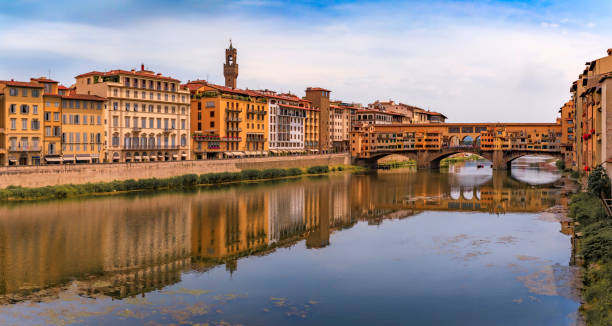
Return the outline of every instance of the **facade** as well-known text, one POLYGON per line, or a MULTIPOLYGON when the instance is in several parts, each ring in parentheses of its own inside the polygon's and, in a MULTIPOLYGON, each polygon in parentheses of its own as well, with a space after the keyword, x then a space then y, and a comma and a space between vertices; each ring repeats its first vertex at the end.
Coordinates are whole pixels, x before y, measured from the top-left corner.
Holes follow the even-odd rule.
POLYGON ((37 79, 30 79, 34 82, 37 82, 43 85, 44 89, 43 98, 43 142, 42 146, 43 156, 43 163, 48 164, 58 164, 62 162, 61 139, 61 132, 62 128, 61 121, 61 96, 58 89, 59 87, 58 82, 42 77, 37 79))
POLYGON ((319 108, 312 106, 311 102, 304 99, 308 104, 305 109, 304 130, 304 147, 307 152, 315 153, 319 152, 319 148, 320 112, 319 108))
POLYGON ((330 91, 326 89, 315 87, 308 87, 305 92, 306 94, 305 99, 311 102, 313 106, 319 109, 319 151, 325 153, 331 151, 332 147, 332 142, 330 133, 330 129, 333 129, 330 120, 330 91))
POLYGON ((608 49, 606 57, 587 62, 584 71, 578 76, 578 80, 571 86, 572 99, 574 103, 574 114, 575 135, 574 148, 576 156, 573 165, 576 170, 588 171, 601 164, 607 169, 608 175, 612 175, 612 124, 608 123, 612 117, 612 49, 608 49))
POLYGON ((329 127, 328 131, 331 143, 331 150, 334 152, 344 152, 349 150, 349 135, 351 123, 351 116, 352 110, 351 108, 334 103, 330 107, 328 115, 329 127))
POLYGON ((564 163, 567 168, 573 168, 575 160, 574 144, 575 140, 575 126, 574 121, 575 117, 574 110, 574 104, 572 100, 571 100, 564 104, 564 106, 558 111, 561 115, 560 119, 560 123, 562 128, 562 136, 561 145, 564 155, 564 163))
POLYGON ((34 82, 0 81, 0 165, 4 166, 9 165, 34 165, 41 164, 43 135, 42 127, 43 113, 43 95, 44 85, 34 82))
POLYGON ((208 159, 228 157, 258 156, 267 155, 268 149, 268 128, 269 124, 267 116, 268 112, 268 100, 260 93, 254 91, 235 89, 199 81, 188 82, 185 86, 191 91, 191 116, 192 146, 195 159, 208 159))
POLYGON ((105 98, 93 95, 71 94, 61 96, 61 113, 62 117, 61 126, 62 162, 67 163, 99 163, 101 158, 104 157, 104 136, 105 127, 103 122, 105 114, 104 109, 105 98))
POLYGON ((365 158, 376 157, 378 152, 403 151, 432 151, 446 148, 467 147, 475 147, 485 151, 504 150, 513 150, 543 152, 559 152, 561 148, 562 133, 560 124, 555 123, 525 124, 514 123, 496 124, 481 123, 471 124, 455 124, 441 123, 439 124, 380 125, 366 124, 359 126, 354 126, 351 132, 351 153, 353 157, 365 158))
POLYGON ((76 76, 76 93, 81 94, 94 95, 106 98, 104 124, 106 128, 104 135, 104 153, 103 162, 129 162, 186 160, 190 159, 189 127, 190 123, 189 104, 189 91, 181 87, 180 82, 176 79, 145 69, 143 64, 140 71, 113 70, 105 72, 94 71, 76 76))
POLYGON ((269 150, 271 154, 300 153, 305 152, 305 123, 307 111, 310 107, 310 102, 303 100, 296 96, 291 94, 277 94, 271 90, 258 91, 267 98, 269 114, 268 113, 269 132, 268 136, 269 150))

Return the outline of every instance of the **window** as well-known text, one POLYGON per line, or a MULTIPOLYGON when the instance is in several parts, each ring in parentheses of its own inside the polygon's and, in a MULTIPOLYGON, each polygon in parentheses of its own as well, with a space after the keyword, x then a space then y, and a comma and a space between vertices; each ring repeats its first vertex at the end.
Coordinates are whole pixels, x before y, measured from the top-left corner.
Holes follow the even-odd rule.
POLYGON ((130 103, 126 103, 125 105, 125 109, 126 111, 130 111, 130 103))
POLYGON ((118 96, 118 89, 113 89, 113 96, 116 96, 114 97, 118 96))
POLYGON ((9 92, 10 96, 16 96, 18 95, 18 91, 17 88, 9 88, 9 92))
POLYGON ((27 119, 22 119, 22 130, 27 130, 28 122, 27 124, 27 119))
POLYGON ((97 116, 97 125, 101 125, 101 116, 97 116))
POLYGON ((16 104, 10 104, 9 108, 9 112, 10 114, 14 114, 17 113, 16 104))
POLYGON ((186 129, 186 121, 187 120, 183 119, 181 121, 181 129, 186 129))
POLYGON ((130 117, 125 117, 125 123, 124 127, 129 128, 130 126, 130 117))
POLYGON ((17 119, 13 118, 11 118, 10 121, 10 125, 12 130, 16 130, 16 123, 17 119))
POLYGON ((161 118, 158 118, 157 121, 157 128, 161 128, 161 118))
POLYGON ((152 114, 153 110, 153 105, 149 105, 148 108, 148 112, 151 112, 152 114))
POLYGON ((31 129, 34 130, 39 130, 40 128, 40 123, 38 119, 32 119, 31 124, 31 129))
POLYGON ((21 105, 21 114, 28 114, 29 112, 29 106, 24 104, 25 105, 21 105))
POLYGON ((214 128, 214 121, 211 121, 210 123, 210 127, 213 128, 214 128))
POLYGON ((112 120, 113 122, 113 127, 118 127, 118 118, 120 117, 116 116, 113 116, 112 120))
POLYGON ((149 118, 149 128, 154 128, 154 120, 153 118, 149 118))
POLYGON ((135 103, 133 107, 134 112, 138 112, 138 107, 139 107, 137 103, 135 103))
POLYGON ((51 113, 49 112, 44 112, 44 121, 50 121, 51 119, 51 113))

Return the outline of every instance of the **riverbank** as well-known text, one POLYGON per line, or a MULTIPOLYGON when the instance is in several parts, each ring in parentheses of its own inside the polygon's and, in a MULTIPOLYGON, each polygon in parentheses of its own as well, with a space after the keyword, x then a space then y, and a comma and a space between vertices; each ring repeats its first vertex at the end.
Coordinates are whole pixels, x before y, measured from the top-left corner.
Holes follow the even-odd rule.
POLYGON ((575 261, 584 267, 582 296, 583 300, 580 310, 586 320, 587 325, 612 325, 612 219, 608 217, 601 201, 598 197, 587 192, 581 192, 573 195, 570 200, 568 216, 574 221, 574 240, 575 261))
POLYGON ((231 172, 239 172, 245 169, 254 169, 261 170, 274 168, 279 169, 287 169, 292 168, 307 169, 308 167, 321 165, 332 166, 346 165, 350 164, 350 156, 347 152, 340 154, 328 154, 297 156, 231 159, 215 160, 184 161, 127 163, 60 165, 28 166, 18 166, 0 167, 0 189, 12 186, 29 187, 33 188, 69 184, 78 184, 120 181, 132 179, 170 178, 188 174, 197 174, 231 172))
POLYGON ((57 199, 90 196, 110 195, 137 191, 162 190, 192 188, 199 186, 209 186, 241 182, 257 182, 269 180, 326 174, 331 172, 350 171, 362 171, 361 167, 341 165, 331 167, 324 165, 320 166, 313 166, 306 169, 295 168, 281 169, 274 168, 261 170, 253 169, 246 169, 239 172, 231 172, 209 173, 199 175, 195 174, 188 174, 167 178, 158 178, 115 180, 111 182, 105 182, 78 184, 70 184, 51 186, 29 188, 17 186, 10 186, 5 189, 0 189, 0 201, 31 201, 57 199))

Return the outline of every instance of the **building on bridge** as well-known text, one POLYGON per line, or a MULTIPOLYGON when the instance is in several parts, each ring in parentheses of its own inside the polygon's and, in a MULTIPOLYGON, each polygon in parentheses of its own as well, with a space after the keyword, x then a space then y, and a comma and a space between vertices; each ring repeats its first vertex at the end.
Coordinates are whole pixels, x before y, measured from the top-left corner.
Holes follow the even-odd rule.
POLYGON ((419 167, 423 168, 439 166, 440 160, 451 155, 462 152, 474 153, 491 160, 496 168, 505 169, 511 161, 521 156, 532 154, 545 154, 557 156, 561 156, 561 125, 557 123, 531 123, 527 124, 511 123, 478 123, 472 124, 450 123, 438 124, 397 124, 377 125, 367 124, 354 126, 350 133, 351 143, 351 154, 354 160, 370 163, 375 163, 378 159, 391 154, 401 154, 416 160, 419 167))

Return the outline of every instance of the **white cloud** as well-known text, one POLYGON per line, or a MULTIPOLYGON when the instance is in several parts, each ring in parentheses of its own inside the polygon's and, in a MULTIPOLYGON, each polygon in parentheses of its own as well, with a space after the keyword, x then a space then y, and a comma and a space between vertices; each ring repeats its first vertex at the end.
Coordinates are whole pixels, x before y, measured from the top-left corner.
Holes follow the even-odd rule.
MULTIPOLYGON (((0 52, 5 61, 16 62, 27 60, 40 70, 44 67, 41 62, 55 58, 63 64, 52 67, 62 81, 71 84, 73 76, 86 71, 119 68, 136 68, 142 62, 154 70, 185 80, 210 77, 211 81, 221 83, 224 50, 230 37, 238 49, 238 61, 240 65, 239 87, 266 88, 302 94, 306 86, 319 86, 331 89, 333 98, 366 103, 379 99, 391 99, 444 112, 453 121, 554 121, 558 109, 569 96, 569 86, 580 71, 584 62, 600 56, 605 48, 605 36, 555 28, 554 24, 531 25, 484 18, 460 19, 441 13, 426 17, 399 11, 382 17, 380 10, 373 7, 343 6, 352 15, 335 18, 289 19, 280 17, 248 15, 239 12, 225 16, 175 17, 140 20, 120 26, 97 26, 65 22, 21 21, 0 30, 0 52)), ((37 75, 27 68, 0 67, 0 80, 6 74, 37 75)))

